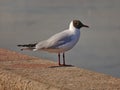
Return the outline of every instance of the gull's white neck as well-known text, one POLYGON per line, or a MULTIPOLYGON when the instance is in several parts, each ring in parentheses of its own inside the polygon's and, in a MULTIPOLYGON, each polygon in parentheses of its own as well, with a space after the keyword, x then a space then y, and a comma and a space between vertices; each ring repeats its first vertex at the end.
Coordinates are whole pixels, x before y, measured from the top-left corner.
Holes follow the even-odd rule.
POLYGON ((69 26, 69 30, 74 34, 75 41, 74 39, 75 43, 75 45, 78 41, 80 36, 80 29, 75 28, 73 24, 73 22, 72 20, 69 26))

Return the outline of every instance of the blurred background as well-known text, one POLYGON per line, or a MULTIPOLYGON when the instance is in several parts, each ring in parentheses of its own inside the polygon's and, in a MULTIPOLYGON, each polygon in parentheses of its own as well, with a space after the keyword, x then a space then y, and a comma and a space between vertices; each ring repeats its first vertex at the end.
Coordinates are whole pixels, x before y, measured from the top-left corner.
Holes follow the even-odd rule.
POLYGON ((82 28, 81 31, 81 36, 79 41, 75 47, 71 50, 66 53, 66 63, 71 64, 75 66, 103 73, 117 77, 120 77, 120 0, 0 0, 0 48, 4 48, 12 50, 25 54, 34 56, 51 60, 57 62, 57 55, 41 51, 39 52, 24 51, 22 52, 20 50, 16 45, 19 44, 32 43, 41 41, 46 39, 53 35, 66 29, 68 29, 70 21, 74 19, 78 19, 82 21, 82 22, 87 25, 91 27, 89 28, 82 28))

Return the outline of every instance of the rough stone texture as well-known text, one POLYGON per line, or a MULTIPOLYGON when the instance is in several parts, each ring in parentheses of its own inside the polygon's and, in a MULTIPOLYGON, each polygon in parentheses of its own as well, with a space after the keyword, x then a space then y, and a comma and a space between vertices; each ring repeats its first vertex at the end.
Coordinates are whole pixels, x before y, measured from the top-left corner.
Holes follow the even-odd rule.
POLYGON ((36 58, 34 57, 32 57, 18 53, 4 49, 0 49, 0 90, 120 90, 120 79, 118 78, 114 78, 114 77, 103 74, 98 73, 86 70, 71 66, 65 66, 67 67, 60 66, 56 66, 58 65, 54 62, 36 58))

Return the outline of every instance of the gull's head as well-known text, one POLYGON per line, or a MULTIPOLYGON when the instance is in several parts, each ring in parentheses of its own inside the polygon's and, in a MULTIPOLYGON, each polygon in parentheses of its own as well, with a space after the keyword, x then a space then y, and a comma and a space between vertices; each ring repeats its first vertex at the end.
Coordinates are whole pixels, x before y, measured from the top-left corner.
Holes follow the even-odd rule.
POLYGON ((74 21, 71 21, 69 28, 71 29, 76 28, 74 29, 79 29, 83 27, 89 28, 90 27, 86 25, 81 22, 82 21, 76 20, 72 20, 74 21))

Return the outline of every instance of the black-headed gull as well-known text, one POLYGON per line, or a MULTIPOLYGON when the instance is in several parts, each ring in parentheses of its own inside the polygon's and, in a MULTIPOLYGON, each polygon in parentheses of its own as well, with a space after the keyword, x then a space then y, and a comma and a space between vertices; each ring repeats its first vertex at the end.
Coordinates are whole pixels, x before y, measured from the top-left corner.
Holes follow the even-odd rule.
POLYGON ((69 29, 63 31, 54 35, 48 39, 37 43, 31 44, 17 45, 20 47, 25 47, 20 50, 31 50, 35 51, 42 50, 54 53, 57 53, 58 55, 58 64, 61 65, 65 66, 66 65, 65 62, 65 52, 73 48, 78 41, 80 37, 80 30, 82 27, 86 27, 89 28, 89 26, 85 25, 78 20, 74 20, 70 22, 69 29), (63 64, 60 63, 60 53, 63 53, 63 64))

